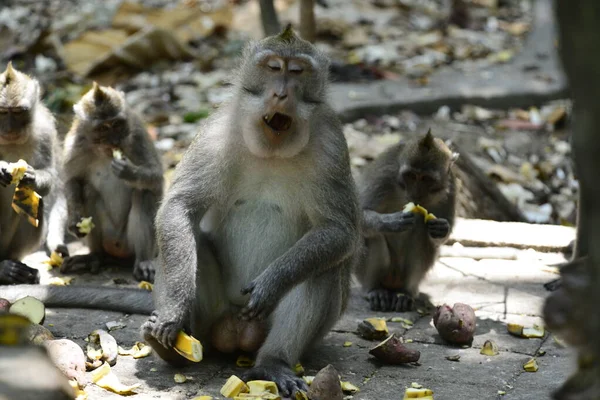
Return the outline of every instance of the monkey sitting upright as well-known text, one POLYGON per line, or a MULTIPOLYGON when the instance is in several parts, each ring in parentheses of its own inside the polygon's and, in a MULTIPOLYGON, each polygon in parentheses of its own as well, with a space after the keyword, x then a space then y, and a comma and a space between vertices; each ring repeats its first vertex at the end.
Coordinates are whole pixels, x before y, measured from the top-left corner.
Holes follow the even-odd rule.
POLYGON ((446 241, 454 224, 456 196, 456 179, 452 168, 459 154, 452 152, 441 139, 432 137, 430 130, 424 137, 393 146, 382 154, 366 168, 359 178, 360 199, 363 210, 363 229, 365 252, 356 272, 357 277, 368 294, 371 309, 377 311, 405 311, 413 308, 415 298, 419 292, 419 285, 436 261, 440 245, 446 241), (421 206, 438 217, 425 223, 423 215, 401 211, 409 201, 421 206))
POLYGON ((142 328, 143 336, 161 358, 176 365, 185 361, 173 348, 177 335, 183 329, 218 351, 258 351, 256 365, 245 374, 244 380, 264 379, 276 382, 282 396, 292 396, 307 384, 291 370, 302 355, 336 323, 347 303, 351 270, 356 261, 360 244, 358 200, 350 169, 348 149, 340 122, 326 100, 329 59, 309 42, 299 38, 289 26, 281 33, 246 47, 232 98, 205 122, 176 169, 174 179, 157 214, 158 262, 154 295, 156 310, 142 328))
POLYGON ((64 164, 65 192, 68 210, 68 230, 79 238, 84 237, 90 249, 90 254, 66 257, 61 268, 62 273, 87 267, 96 273, 103 262, 132 263, 135 279, 153 281, 154 273, 153 260, 156 256, 155 233, 153 222, 163 190, 163 174, 161 162, 141 120, 127 105, 123 93, 108 87, 100 87, 95 82, 93 88, 74 106, 75 118, 72 126, 65 139, 64 164), (91 217, 95 226, 89 234, 82 233, 77 226, 81 219, 91 217))
POLYGON ((20 260, 40 246, 47 228, 47 220, 49 209, 52 205, 52 198, 55 194, 54 185, 56 174, 55 155, 57 151, 57 136, 54 118, 40 100, 40 87, 38 81, 18 71, 9 63, 6 69, 0 76, 0 284, 38 283, 39 279, 38 271, 23 264, 20 260), (16 185, 11 185, 12 177, 8 163, 16 162, 20 159, 25 160, 29 166, 19 185, 23 187, 30 187, 42 197, 40 204, 37 228, 30 224, 26 218, 16 213, 11 206, 16 185))

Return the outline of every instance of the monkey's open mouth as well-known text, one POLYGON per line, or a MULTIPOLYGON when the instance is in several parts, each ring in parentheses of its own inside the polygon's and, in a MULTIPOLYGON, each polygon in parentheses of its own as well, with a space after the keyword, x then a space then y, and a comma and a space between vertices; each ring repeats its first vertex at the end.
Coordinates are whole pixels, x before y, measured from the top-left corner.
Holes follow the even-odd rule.
POLYGON ((275 114, 269 115, 264 115, 263 118, 266 124, 272 129, 277 132, 285 131, 290 129, 293 120, 290 116, 277 112, 273 113, 275 114))

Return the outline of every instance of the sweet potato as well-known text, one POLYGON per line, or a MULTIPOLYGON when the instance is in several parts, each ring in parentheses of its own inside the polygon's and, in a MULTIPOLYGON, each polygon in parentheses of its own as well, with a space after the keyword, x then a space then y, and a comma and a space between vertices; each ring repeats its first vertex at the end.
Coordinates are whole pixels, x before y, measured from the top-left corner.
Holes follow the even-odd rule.
POLYGON ((385 340, 369 351, 369 353, 381 361, 388 364, 401 364, 415 362, 419 360, 420 356, 420 352, 416 350, 410 349, 404 346, 400 340, 393 333, 385 340))
POLYGON ((0 312, 8 312, 9 308, 10 308, 11 304, 7 299, 1 298, 0 299, 0 312))
POLYGON ((453 308, 445 304, 437 308, 433 318, 434 325, 443 339, 450 343, 460 345, 471 344, 474 336, 476 325, 476 318, 473 309, 468 305, 461 303, 455 303, 453 308))
POLYGON ((44 344, 52 361, 65 376, 69 379, 74 379, 79 383, 80 387, 84 386, 89 382, 85 374, 86 369, 85 364, 85 355, 81 347, 72 341, 67 339, 59 339, 57 340, 47 340, 44 344))
POLYGON ((338 372, 332 365, 328 365, 318 372, 311 384, 307 395, 312 400, 343 400, 343 393, 338 372))

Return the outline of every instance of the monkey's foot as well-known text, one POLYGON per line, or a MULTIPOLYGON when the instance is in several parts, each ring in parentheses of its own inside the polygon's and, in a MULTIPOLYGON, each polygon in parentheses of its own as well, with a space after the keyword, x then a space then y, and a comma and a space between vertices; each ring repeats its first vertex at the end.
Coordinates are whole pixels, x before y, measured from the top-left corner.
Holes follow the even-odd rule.
POLYGON ((155 265, 153 261, 154 260, 136 261, 133 270, 133 275, 136 280, 141 281, 154 282, 155 270, 155 265))
POLYGON ((401 292, 381 288, 371 290, 368 294, 369 301, 371 310, 376 311, 381 311, 386 312, 391 311, 398 312, 411 311, 414 307, 414 301, 413 297, 401 292))
POLYGON ((252 380, 266 380, 276 382, 282 397, 294 397, 298 390, 307 391, 308 387, 302 378, 297 377, 290 367, 286 366, 283 362, 273 361, 261 363, 243 374, 242 379, 246 382, 252 380))
POLYGON ((98 254, 90 253, 92 254, 81 255, 77 255, 65 258, 60 268, 61 273, 68 273, 85 271, 89 271, 94 274, 99 272, 102 261, 102 257, 98 254))
POLYGON ((38 270, 27 266, 27 265, 18 261, 10 260, 4 260, 0 262, 0 284, 6 285, 21 284, 39 284, 39 274, 38 270))
POLYGON ((155 311, 145 323, 140 328, 142 336, 146 343, 150 345, 158 356, 166 362, 174 366, 179 367, 185 366, 192 363, 186 359, 175 351, 173 348, 169 348, 161 344, 161 342, 157 339, 160 335, 162 342, 164 334, 170 334, 165 331, 170 329, 164 329, 164 324, 157 323, 158 317, 155 311))

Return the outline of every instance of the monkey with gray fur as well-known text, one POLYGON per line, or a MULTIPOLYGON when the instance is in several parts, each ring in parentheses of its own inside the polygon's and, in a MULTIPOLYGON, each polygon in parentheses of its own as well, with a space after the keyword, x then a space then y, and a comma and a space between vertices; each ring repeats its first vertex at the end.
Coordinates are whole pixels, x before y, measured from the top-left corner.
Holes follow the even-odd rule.
POLYGON ((359 179, 359 190, 363 216, 363 232, 365 247, 363 258, 356 271, 356 275, 363 287, 367 291, 371 309, 377 311, 405 311, 414 308, 414 300, 419 293, 419 285, 436 261, 440 245, 446 241, 454 225, 456 197, 456 179, 452 167, 459 154, 452 152, 442 140, 434 138, 429 131, 424 137, 391 147, 365 168, 359 179), (405 205, 410 202, 420 205, 438 218, 425 222, 422 215, 402 211, 405 205))
POLYGON ((161 162, 141 120, 126 104, 124 93, 108 87, 101 87, 94 83, 94 87, 74 106, 75 118, 72 126, 65 139, 64 164, 65 193, 68 212, 67 229, 78 238, 84 237, 90 249, 90 254, 67 257, 60 268, 63 273, 86 268, 96 273, 102 263, 133 264, 133 276, 139 280, 154 281, 154 266, 152 261, 156 256, 155 234, 153 221, 163 190, 163 174, 161 162), (91 217, 95 226, 88 235, 81 234, 76 225, 83 217, 91 217), (112 156, 117 149, 122 153, 122 158, 112 156))
POLYGON ((54 183, 57 179, 55 155, 58 150, 57 137, 54 118, 40 100, 40 86, 38 81, 18 71, 9 63, 6 69, 0 76, 0 284, 39 283, 38 271, 23 264, 20 260, 28 254, 36 250, 42 243, 47 226, 48 213, 56 193, 54 183), (39 211, 39 224, 36 228, 28 222, 26 218, 14 212, 11 205, 16 186, 10 184, 12 176, 8 169, 8 163, 16 162, 20 159, 25 160, 29 166, 20 184, 34 189, 42 198, 39 211))
POLYGON ((258 352, 255 366, 244 375, 245 380, 264 379, 276 382, 283 396, 290 396, 307 385, 291 369, 312 344, 325 335, 339 318, 347 303, 351 270, 356 261, 360 242, 358 201, 350 170, 348 149, 340 122, 326 100, 329 59, 308 42, 299 38, 289 26, 281 33, 246 47, 232 98, 206 121, 176 169, 174 180, 161 205, 156 219, 159 254, 154 292, 156 311, 142 327, 143 336, 161 358, 173 364, 182 364, 185 360, 173 350, 174 341, 182 328, 215 350, 230 351, 236 348, 258 352), (222 337, 233 337, 233 346, 223 342, 222 337))

